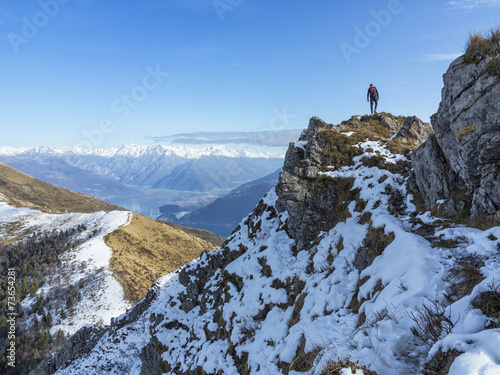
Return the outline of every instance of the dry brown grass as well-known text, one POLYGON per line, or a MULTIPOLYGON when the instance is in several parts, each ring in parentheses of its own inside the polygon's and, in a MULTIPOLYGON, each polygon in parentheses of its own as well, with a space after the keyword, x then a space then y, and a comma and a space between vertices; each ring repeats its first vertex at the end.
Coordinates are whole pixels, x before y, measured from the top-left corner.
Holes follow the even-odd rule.
POLYGON ((377 375, 374 371, 369 370, 366 366, 362 365, 358 362, 353 361, 349 359, 341 359, 334 361, 330 362, 325 370, 320 375, 338 375, 342 369, 350 369, 353 374, 357 373, 356 369, 357 370, 362 370, 364 375, 377 375))
POLYGON ((182 231, 206 241, 212 244, 218 248, 221 248, 223 244, 226 240, 226 238, 216 235, 210 231, 196 228, 182 226, 180 225, 167 222, 163 222, 167 225, 171 227, 182 231))
POLYGON ((122 208, 102 201, 95 198, 78 193, 43 182, 19 171, 4 164, 0 163, 0 194, 4 197, 6 202, 15 207, 28 207, 40 210, 44 212, 60 214, 70 212, 88 213, 100 211, 125 210, 122 208))
POLYGON ((213 250, 216 246, 182 231, 171 227, 165 224, 142 215, 134 213, 130 224, 120 228, 105 237, 106 243, 113 249, 110 264, 110 268, 116 278, 121 284, 124 290, 126 298, 133 302, 137 302, 144 297, 152 283, 161 276, 173 271, 200 256, 203 251, 213 250))
MULTIPOLYGON (((314 364, 315 359, 321 350, 319 347, 315 347, 315 348, 308 352, 305 351, 306 337, 302 335, 299 347, 298 347, 295 359, 293 361, 290 365, 285 373, 288 373, 292 371, 303 373, 311 370, 314 364)), ((286 371, 286 365, 285 368, 286 371)))
POLYGON ((466 46, 466 50, 464 58, 467 63, 477 63, 485 58, 489 56, 494 57, 498 56, 500 53, 500 27, 492 29, 485 34, 474 32, 470 34, 466 46))
POLYGON ((455 349, 449 349, 445 352, 443 352, 442 348, 439 348, 438 352, 425 364, 422 373, 424 375, 447 375, 451 366, 457 357, 463 353, 455 349))
POLYGON ((476 297, 472 303, 473 307, 480 310, 485 315, 493 319, 493 321, 489 328, 497 329, 500 328, 500 293, 497 288, 492 288, 492 290, 483 292, 476 297))
POLYGON ((472 293, 473 289, 486 278, 484 276, 479 269, 485 264, 479 261, 474 262, 471 258, 451 272, 452 276, 453 283, 450 289, 451 297, 455 300, 457 300, 472 293))
POLYGON ((415 324, 411 329, 413 336, 421 343, 428 346, 430 348, 440 339, 443 333, 447 334, 451 333, 453 328, 456 323, 451 320, 450 316, 445 314, 445 308, 437 301, 428 300, 422 304, 422 306, 416 308, 416 312, 408 311, 408 316, 415 324))
POLYGON ((500 57, 496 57, 491 60, 488 63, 485 69, 486 71, 489 75, 493 75, 500 76, 500 57))

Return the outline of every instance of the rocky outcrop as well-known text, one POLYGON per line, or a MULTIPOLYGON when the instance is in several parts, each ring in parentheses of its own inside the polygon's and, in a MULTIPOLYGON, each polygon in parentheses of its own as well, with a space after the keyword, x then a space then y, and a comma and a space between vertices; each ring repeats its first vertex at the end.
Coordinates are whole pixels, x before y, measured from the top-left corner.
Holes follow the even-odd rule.
POLYGON ((320 230, 329 225, 324 222, 328 213, 335 212, 335 207, 340 200, 340 193, 335 184, 321 184, 318 174, 326 162, 328 145, 328 140, 319 133, 327 129, 334 129, 333 125, 329 125, 317 117, 312 117, 308 127, 302 134, 297 143, 291 143, 286 155, 283 169, 276 190, 278 197, 277 207, 280 212, 287 211, 289 215, 288 224, 288 234, 297 241, 297 248, 308 248, 320 230))
POLYGON ((387 144, 397 141, 408 149, 419 147, 432 133, 432 127, 415 116, 407 117, 398 117, 385 113, 369 116, 354 116, 338 125, 331 125, 316 117, 311 118, 308 128, 303 131, 298 141, 290 144, 276 190, 278 197, 277 207, 280 212, 288 211, 287 232, 297 243, 297 247, 306 249, 313 246, 318 233, 332 227, 338 222, 345 220, 349 215, 347 202, 358 200, 357 191, 352 189, 354 179, 348 178, 324 179, 320 173, 331 167, 335 168, 353 164, 353 158, 362 154, 362 150, 355 145, 368 139, 378 139, 381 144, 387 144))
POLYGON ((486 69, 487 65, 491 58, 487 58, 476 64, 467 64, 462 56, 452 63, 444 76, 444 87, 442 91, 442 98, 438 112, 430 118, 436 135, 414 153, 412 160, 415 170, 416 182, 427 207, 433 207, 439 199, 450 199, 454 202, 446 202, 445 207, 447 213, 453 214, 462 206, 473 217, 483 214, 500 216, 500 144, 500 80, 498 76, 489 74, 486 69))
POLYGON ((426 141, 433 132, 431 125, 422 121, 422 120, 415 116, 410 116, 405 119, 402 127, 398 130, 395 139, 400 139, 414 146, 419 146, 426 141))

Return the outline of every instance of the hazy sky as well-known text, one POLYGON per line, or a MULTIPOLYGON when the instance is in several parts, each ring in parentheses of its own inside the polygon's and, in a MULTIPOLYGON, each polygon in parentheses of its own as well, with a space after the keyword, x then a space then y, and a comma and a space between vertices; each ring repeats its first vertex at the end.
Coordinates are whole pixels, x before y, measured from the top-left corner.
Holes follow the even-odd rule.
POLYGON ((365 114, 370 110, 365 96, 369 83, 374 83, 380 93, 379 110, 401 115, 416 115, 427 121, 438 108, 443 75, 452 59, 463 53, 468 34, 473 31, 486 31, 500 24, 500 0, 460 0, 450 1, 420 0, 346 1, 324 0, 50 0, 3 0, 0 4, 0 83, 0 145, 20 147, 37 145, 107 147, 128 143, 147 144, 182 140, 198 145, 201 138, 213 143, 235 138, 230 132, 237 132, 238 144, 244 145, 242 139, 248 131, 249 142, 265 145, 271 131, 305 128, 311 116, 318 116, 331 123, 338 123, 356 114, 365 114))

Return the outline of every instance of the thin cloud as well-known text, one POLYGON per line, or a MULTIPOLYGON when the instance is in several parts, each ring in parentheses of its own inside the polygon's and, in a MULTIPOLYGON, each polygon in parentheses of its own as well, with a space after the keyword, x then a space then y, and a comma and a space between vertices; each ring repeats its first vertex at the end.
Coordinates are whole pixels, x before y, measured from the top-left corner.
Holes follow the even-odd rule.
POLYGON ((255 145, 267 147, 284 147, 288 146, 289 142, 296 141, 301 133, 302 129, 283 129, 283 130, 252 132, 206 132, 186 133, 176 134, 168 136, 153 136, 149 137, 152 141, 159 143, 190 145, 223 144, 242 144, 255 145))
POLYGON ((427 54, 423 55, 423 60, 426 61, 445 61, 454 60, 463 54, 461 53, 453 53, 451 54, 444 53, 440 54, 427 54))
POLYGON ((481 7, 490 7, 499 6, 500 4, 500 0, 456 0, 452 1, 448 1, 447 5, 451 6, 452 7, 463 10, 472 10, 481 7))

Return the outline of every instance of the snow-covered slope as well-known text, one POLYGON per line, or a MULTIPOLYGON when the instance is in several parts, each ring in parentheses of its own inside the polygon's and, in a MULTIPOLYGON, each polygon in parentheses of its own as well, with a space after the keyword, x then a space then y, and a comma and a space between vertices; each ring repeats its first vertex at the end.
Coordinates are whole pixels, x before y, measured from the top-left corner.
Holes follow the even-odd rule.
POLYGON ((70 335, 86 325, 107 324, 111 323, 111 318, 116 317, 128 310, 131 306, 130 302, 125 299, 123 288, 113 276, 109 268, 110 259, 112 250, 104 243, 104 236, 112 232, 121 226, 126 225, 131 216, 130 212, 123 211, 99 212, 87 214, 74 213, 62 214, 50 214, 28 208, 14 208, 0 201, 0 238, 5 241, 19 238, 19 234, 44 233, 51 234, 55 232, 71 231, 79 226, 86 228, 70 239, 79 245, 60 255, 61 263, 54 275, 48 278, 33 297, 27 297, 21 304, 26 311, 32 306, 38 296, 43 296, 52 300, 45 312, 50 312, 54 318, 50 333, 54 335, 60 330, 70 335), (56 290, 62 287, 67 288, 73 286, 78 288, 82 301, 76 301, 71 313, 67 313, 64 319, 60 318, 57 307, 67 300, 55 301, 56 290), (11 230, 15 225, 15 231, 11 230))
POLYGON ((397 124, 399 120, 389 116, 355 118, 345 125, 334 127, 314 118, 300 141, 289 149, 279 184, 264 197, 252 213, 236 228, 223 249, 211 252, 181 269, 158 280, 133 314, 127 314, 114 321, 92 351, 77 358, 68 367, 62 366, 56 374, 300 374, 323 374, 328 366, 359 362, 357 368, 385 375, 448 373, 454 375, 500 373, 500 332, 498 320, 484 302, 500 300, 500 226, 482 230, 434 217, 430 212, 417 210, 418 199, 407 189, 410 166, 407 156, 394 151, 408 140, 405 136, 374 132, 392 121, 397 124), (374 137, 365 137, 372 130, 374 137))

